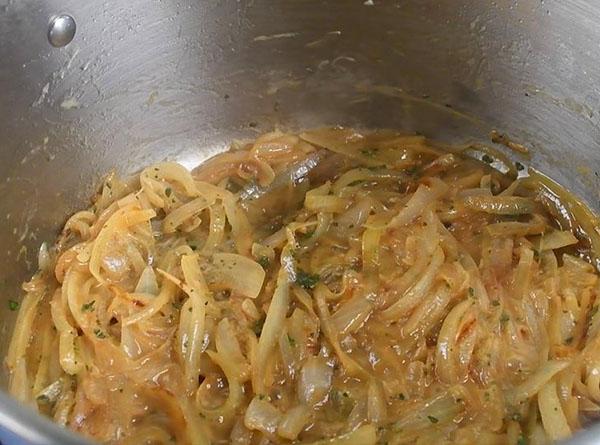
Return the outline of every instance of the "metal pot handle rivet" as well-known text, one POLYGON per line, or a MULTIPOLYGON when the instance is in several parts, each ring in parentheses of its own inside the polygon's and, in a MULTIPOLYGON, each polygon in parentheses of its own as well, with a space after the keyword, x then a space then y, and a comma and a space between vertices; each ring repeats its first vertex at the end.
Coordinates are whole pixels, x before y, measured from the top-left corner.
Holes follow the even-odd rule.
POLYGON ((62 14, 52 18, 49 25, 48 34, 48 39, 51 45, 55 47, 64 47, 72 41, 75 35, 76 29, 76 23, 72 16, 66 14, 62 14))

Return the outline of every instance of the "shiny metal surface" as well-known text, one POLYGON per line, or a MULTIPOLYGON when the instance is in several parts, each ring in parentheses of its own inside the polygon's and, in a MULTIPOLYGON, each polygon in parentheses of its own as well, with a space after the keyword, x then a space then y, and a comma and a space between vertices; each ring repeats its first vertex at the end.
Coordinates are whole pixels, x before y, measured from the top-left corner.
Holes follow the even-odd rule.
MULTIPOLYGON (((1 356, 5 354, 14 314, 7 310, 7 300, 19 294, 18 284, 36 269, 36 251, 43 240, 51 241, 68 213, 86 204, 100 176, 113 168, 128 174, 145 164, 168 157, 191 165, 223 149, 232 138, 249 137, 277 126, 291 129, 326 124, 402 128, 451 141, 488 140, 489 131, 494 128, 533 148, 531 164, 564 184, 598 211, 600 183, 600 3, 593 0, 495 0, 371 0, 246 0, 232 1, 158 0, 152 1, 0 0, 0 162, 0 265, 0 310, 1 356), (77 18, 77 37, 64 48, 51 48, 46 35, 50 18, 67 11, 77 18)), ((0 427, 20 435, 26 429, 39 432, 37 443, 71 443, 69 438, 0 395, 0 427)), ((579 443, 593 443, 600 430, 592 428, 579 443)))
POLYGON ((63 47, 70 43, 74 38, 76 30, 76 24, 74 19, 72 16, 65 14, 64 14, 51 18, 48 31, 48 39, 51 45, 55 47, 63 47))

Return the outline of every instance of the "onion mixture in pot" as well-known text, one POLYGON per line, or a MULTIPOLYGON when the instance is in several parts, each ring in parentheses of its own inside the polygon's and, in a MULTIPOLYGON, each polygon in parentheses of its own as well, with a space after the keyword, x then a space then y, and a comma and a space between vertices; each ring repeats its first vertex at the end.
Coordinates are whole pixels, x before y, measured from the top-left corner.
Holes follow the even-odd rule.
POLYGON ((112 173, 106 178, 92 206, 71 216, 54 246, 40 249, 39 271, 24 287, 17 322, 7 359, 12 395, 60 424, 100 442, 120 444, 386 444, 541 444, 566 438, 600 413, 600 283, 595 266, 600 245, 596 218, 585 206, 543 175, 483 146, 446 147, 421 137, 389 131, 365 132, 342 128, 325 128, 298 134, 268 133, 249 143, 241 142, 190 172, 177 163, 165 162, 150 166, 126 182, 112 173))

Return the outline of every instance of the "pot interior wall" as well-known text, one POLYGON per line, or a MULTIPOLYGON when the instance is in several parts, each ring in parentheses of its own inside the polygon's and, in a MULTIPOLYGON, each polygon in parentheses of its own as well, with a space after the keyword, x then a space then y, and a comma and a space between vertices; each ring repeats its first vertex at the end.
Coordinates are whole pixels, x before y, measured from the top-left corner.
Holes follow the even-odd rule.
POLYGON ((21 1, 0 0, 0 138, 2 145, 0 156, 0 265, 0 326, 2 337, 0 355, 4 356, 15 315, 8 310, 7 300, 20 298, 19 283, 35 271, 37 250, 42 241, 52 241, 69 212, 86 205, 100 177, 112 169, 131 174, 144 165, 165 158, 179 160, 190 166, 221 150, 234 138, 248 138, 274 128, 293 129, 334 124, 405 129, 448 141, 487 140, 491 128, 505 132, 533 149, 531 164, 558 180, 598 210, 600 155, 599 111, 600 59, 600 5, 590 1, 531 0, 483 2, 475 0, 401 0, 294 1, 252 0, 203 2, 191 0, 82 2, 73 0, 21 1), (78 28, 74 41, 63 49, 51 48, 46 39, 49 16, 64 12, 74 15, 78 28))

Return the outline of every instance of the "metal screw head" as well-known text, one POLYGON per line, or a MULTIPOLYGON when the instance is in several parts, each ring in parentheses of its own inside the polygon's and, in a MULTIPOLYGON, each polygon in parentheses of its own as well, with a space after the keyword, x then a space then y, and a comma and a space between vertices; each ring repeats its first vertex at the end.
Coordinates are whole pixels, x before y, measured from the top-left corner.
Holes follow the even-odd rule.
POLYGON ((55 17, 51 20, 48 31, 48 39, 51 45, 55 47, 62 47, 71 42, 74 37, 76 30, 76 24, 74 19, 69 15, 64 14, 55 17))

